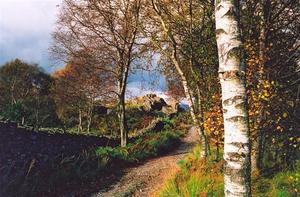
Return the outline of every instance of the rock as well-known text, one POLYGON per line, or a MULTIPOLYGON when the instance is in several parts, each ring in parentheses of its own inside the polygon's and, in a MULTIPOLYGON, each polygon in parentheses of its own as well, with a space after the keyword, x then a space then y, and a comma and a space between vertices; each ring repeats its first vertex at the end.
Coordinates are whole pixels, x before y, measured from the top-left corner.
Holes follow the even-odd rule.
POLYGON ((168 98, 167 102, 162 98, 161 98, 154 94, 147 94, 147 95, 139 97, 137 97, 128 101, 127 104, 128 105, 134 106, 146 112, 159 111, 160 111, 169 116, 171 116, 177 114, 178 112, 185 111, 185 109, 181 107, 180 103, 176 100, 172 98, 168 98))
POLYGON ((162 131, 165 125, 166 124, 162 121, 160 120, 162 119, 158 118, 154 120, 148 125, 148 126, 144 128, 137 132, 140 134, 140 135, 147 132, 151 131, 158 132, 162 131))
POLYGON ((162 131, 165 125, 165 123, 161 121, 157 121, 159 122, 156 122, 156 125, 155 123, 151 129, 152 131, 157 132, 158 132, 162 131))
POLYGON ((162 108, 162 112, 168 115, 173 115, 179 112, 184 111, 185 110, 180 107, 180 103, 176 100, 171 98, 172 99, 169 99, 167 103, 169 104, 167 105, 162 108))
POLYGON ((165 107, 167 104, 164 99, 161 98, 154 94, 148 94, 146 95, 141 97, 137 97, 127 102, 127 104, 137 106, 139 107, 143 110, 147 112, 156 111, 161 111, 164 105, 165 107))
POLYGON ((163 107, 167 105, 165 101, 163 101, 165 100, 159 97, 154 94, 149 94, 143 97, 143 109, 146 111, 160 111, 163 107))

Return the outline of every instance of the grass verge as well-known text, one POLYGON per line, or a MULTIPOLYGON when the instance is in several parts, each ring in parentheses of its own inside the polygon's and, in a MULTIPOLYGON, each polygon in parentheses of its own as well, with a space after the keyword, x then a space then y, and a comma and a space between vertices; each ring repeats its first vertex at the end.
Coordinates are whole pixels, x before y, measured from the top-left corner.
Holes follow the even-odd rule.
MULTIPOLYGON (((180 170, 174 177, 166 181, 159 194, 160 197, 196 197, 200 196, 213 197, 220 197, 224 196, 223 160, 218 161, 208 158, 205 160, 199 158, 200 147, 196 146, 192 153, 178 163, 180 170)), ((275 173, 272 177, 255 176, 252 180, 252 188, 253 196, 262 197, 295 197, 300 196, 300 166, 296 164, 296 168, 292 170, 287 170, 275 173)), ((300 164, 300 161, 297 162, 300 164)))

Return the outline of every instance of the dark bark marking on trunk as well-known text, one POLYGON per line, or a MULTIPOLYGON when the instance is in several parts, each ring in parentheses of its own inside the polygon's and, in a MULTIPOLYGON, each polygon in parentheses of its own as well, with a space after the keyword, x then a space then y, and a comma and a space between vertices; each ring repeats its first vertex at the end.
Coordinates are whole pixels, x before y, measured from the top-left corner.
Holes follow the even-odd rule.
MULTIPOLYGON (((232 182, 240 184, 241 182, 245 182, 245 181, 247 178, 247 174, 245 170, 238 169, 234 169, 228 166, 228 164, 226 161, 224 169, 224 174, 229 176, 231 181, 232 182)), ((247 171, 251 169, 250 168, 246 166, 241 167, 243 168, 247 168, 247 171)))
POLYGON ((242 102, 238 104, 237 103, 235 107, 239 109, 243 109, 248 106, 247 105, 245 102, 242 102))
POLYGON ((237 102, 239 100, 244 100, 245 99, 244 96, 238 95, 240 96, 235 96, 231 98, 224 100, 223 103, 224 106, 232 105, 232 104, 237 102))
POLYGON ((225 71, 220 70, 219 72, 219 76, 221 80, 225 80, 238 79, 243 79, 245 75, 245 73, 241 71, 237 70, 225 71))
POLYGON ((247 122, 247 117, 243 116, 232 116, 234 117, 226 118, 227 121, 234 122, 244 121, 247 122))

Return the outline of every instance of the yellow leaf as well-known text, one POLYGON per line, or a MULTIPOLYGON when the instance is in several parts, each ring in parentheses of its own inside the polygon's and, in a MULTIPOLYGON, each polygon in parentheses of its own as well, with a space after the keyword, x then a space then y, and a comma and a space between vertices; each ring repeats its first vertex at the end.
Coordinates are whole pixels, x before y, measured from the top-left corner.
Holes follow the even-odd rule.
POLYGON ((294 107, 294 102, 292 101, 287 101, 287 103, 290 107, 294 107))
POLYGON ((285 111, 283 114, 284 119, 285 118, 289 117, 288 116, 288 115, 285 111))
POLYGON ((282 128, 279 126, 278 125, 276 129, 279 130, 282 128))

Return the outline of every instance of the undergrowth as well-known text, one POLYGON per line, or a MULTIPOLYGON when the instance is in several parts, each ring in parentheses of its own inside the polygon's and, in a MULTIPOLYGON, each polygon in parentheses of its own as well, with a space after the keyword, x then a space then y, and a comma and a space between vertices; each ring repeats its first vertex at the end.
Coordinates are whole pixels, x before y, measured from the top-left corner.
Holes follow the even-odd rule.
POLYGON ((258 177, 254 178, 253 183, 254 183, 254 187, 253 189, 255 196, 262 197, 295 197, 300 196, 300 169, 298 166, 296 169, 292 170, 285 170, 281 172, 277 173, 271 177, 258 177))
MULTIPOLYGON (((213 197, 220 197, 224 196, 223 160, 218 161, 212 158, 203 159, 199 158, 200 147, 196 146, 193 151, 184 159, 178 162, 180 168, 179 172, 170 179, 166 181, 163 187, 159 193, 159 197, 196 197, 200 196, 213 197)), ((295 197, 300 196, 300 160, 294 169, 288 169, 274 174, 270 177, 258 176, 257 175, 252 178, 252 195, 256 197, 295 197)))
POLYGON ((163 131, 165 132, 153 133, 147 133, 142 137, 138 139, 133 143, 128 144, 126 147, 118 147, 114 148, 108 147, 100 147, 96 149, 96 155, 100 158, 104 158, 109 164, 109 160, 111 163, 114 162, 119 161, 131 163, 141 161, 150 157, 156 156, 161 153, 165 152, 174 147, 174 145, 178 144, 180 138, 183 133, 177 132, 163 131))

